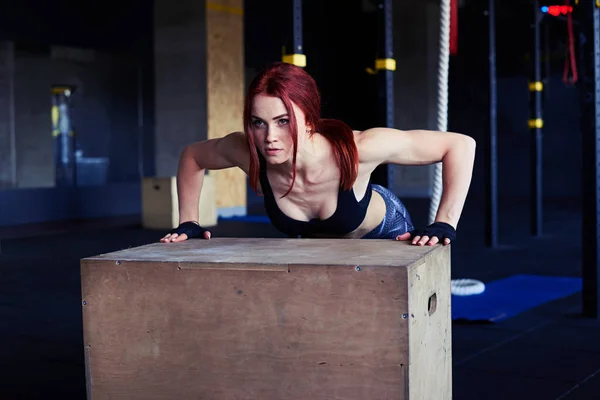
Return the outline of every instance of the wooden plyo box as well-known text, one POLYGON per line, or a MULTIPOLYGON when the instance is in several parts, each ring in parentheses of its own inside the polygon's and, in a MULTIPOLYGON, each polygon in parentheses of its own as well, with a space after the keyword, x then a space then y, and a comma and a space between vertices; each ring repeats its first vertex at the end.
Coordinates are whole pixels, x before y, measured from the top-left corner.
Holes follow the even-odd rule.
POLYGON ((452 397, 450 282, 450 246, 416 246, 392 240, 215 238, 165 244, 157 243, 87 258, 81 260, 82 304, 88 399, 278 399, 401 399, 446 400, 452 397))
MULTIPOLYGON (((142 224, 144 228, 151 229, 171 229, 179 226, 179 210, 176 177, 144 177, 142 181, 142 188, 141 192, 142 202, 142 224)), ((199 202, 199 224, 205 227, 215 226, 218 220, 215 190, 215 180, 213 174, 205 174, 203 186, 199 202)))

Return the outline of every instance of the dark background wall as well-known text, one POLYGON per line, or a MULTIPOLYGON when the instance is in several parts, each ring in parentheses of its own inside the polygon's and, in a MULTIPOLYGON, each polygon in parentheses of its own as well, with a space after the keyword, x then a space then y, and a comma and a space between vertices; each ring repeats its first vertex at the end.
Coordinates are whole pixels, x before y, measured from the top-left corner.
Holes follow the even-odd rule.
MULTIPOLYGON (((127 60, 104 70, 104 78, 110 81, 115 90, 105 90, 93 98, 103 106, 104 118, 82 108, 74 117, 78 125, 99 136, 103 124, 109 124, 118 137, 96 139, 103 150, 89 149, 88 154, 109 154, 113 168, 109 176, 114 185, 130 182, 129 191, 97 188, 97 193, 128 193, 129 198, 112 199, 88 194, 87 202, 102 197, 101 213, 89 211, 92 205, 67 207, 59 214, 52 207, 40 208, 38 204, 58 201, 56 189, 0 190, 0 224, 140 212, 137 195, 140 173, 153 176, 155 150, 153 126, 153 4, 142 0, 94 3, 63 0, 48 2, 30 0, 16 1, 1 0, 0 5, 0 40, 13 40, 20 48, 45 52, 52 45, 82 47, 111 55, 114 60, 127 60), (47 211, 34 213, 14 211, 19 203, 47 211)), ((322 91, 324 116, 340 118, 359 129, 375 125, 376 97, 374 77, 364 71, 374 63, 376 38, 375 15, 371 1, 327 1, 305 0, 305 52, 309 60, 307 70, 314 76, 322 91)), ((529 150, 527 73, 531 39, 531 9, 527 2, 513 0, 498 2, 497 20, 498 62, 500 195, 527 200, 529 193, 529 150)), ((459 15, 460 31, 459 54, 451 59, 450 80, 449 129, 473 136, 479 143, 471 196, 484 197, 484 145, 489 128, 488 113, 488 55, 486 2, 467 0, 459 15)), ((550 65, 545 106, 544 151, 545 195, 550 197, 578 197, 580 189, 580 142, 578 92, 561 82, 566 33, 564 20, 552 20, 548 44, 554 60, 550 65)), ((288 28, 289 21, 282 17, 276 2, 246 0, 245 5, 246 65, 248 78, 265 63, 281 57, 281 32, 288 28)), ((404 101, 422 102, 422 96, 432 96, 416 89, 401 95, 404 101)), ((410 47, 427 49, 432 33, 422 30, 423 39, 410 47)), ((406 107, 397 110, 399 127, 406 121, 406 107)), ((405 35, 398 34, 396 48, 406 48, 405 35)), ((414 14, 415 20, 432 12, 421 9, 414 14)), ((406 0, 406 4, 416 7, 424 2, 406 0)), ((430 54, 425 64, 430 68, 433 61, 430 54)), ((403 79, 407 80, 406 71, 399 67, 403 79)), ((402 56, 397 54, 397 63, 402 64, 402 56)), ((430 127, 428 115, 423 127, 430 127)), ((423 29, 418 23, 413 29, 423 29)))
POLYGON ((99 56, 95 63, 88 64, 72 61, 70 67, 88 75, 92 85, 99 83, 101 92, 87 92, 92 97, 80 106, 85 108, 95 100, 102 105, 104 111, 91 114, 84 110, 75 111, 74 117, 78 126, 93 131, 100 128, 93 118, 111 118, 109 123, 116 131, 133 131, 142 138, 134 143, 120 134, 110 139, 104 139, 106 148, 118 169, 111 172, 112 179, 118 181, 135 179, 139 174, 120 177, 118 172, 125 163, 127 169, 138 170, 138 162, 124 161, 117 159, 137 157, 131 149, 136 152, 141 148, 141 163, 145 175, 154 175, 153 96, 154 73, 153 66, 153 1, 133 0, 122 1, 110 0, 99 2, 83 2, 71 0, 58 0, 49 2, 41 0, 0 0, 0 40, 14 41, 16 46, 28 54, 35 54, 39 57, 48 58, 52 46, 64 46, 97 51, 99 56), (143 118, 138 125, 138 115, 143 118), (98 80, 91 80, 95 74, 98 80))
MULTIPOLYGON (((0 190, 0 225, 5 225, 53 220, 97 217, 138 213, 140 209, 139 181, 141 173, 151 176, 154 172, 153 104, 152 32, 153 26, 153 2, 136 1, 92 3, 63 0, 48 2, 31 0, 17 1, 1 0, 0 7, 0 40, 9 40, 15 43, 15 129, 17 149, 17 187, 28 188, 0 190), (73 127, 76 133, 76 146, 84 152, 84 157, 109 159, 108 185, 76 188, 53 188, 53 155, 50 119, 50 88, 52 84, 75 84, 78 88, 73 96, 73 127), (93 55, 92 59, 64 56, 74 51, 93 55)), ((86 165, 81 165, 81 171, 85 174, 86 165)))
MULTIPOLYGON (((499 192, 501 197, 519 198, 526 202, 530 194, 530 135, 527 125, 529 114, 529 94, 527 86, 531 67, 530 57, 533 43, 532 10, 529 1, 519 2, 511 0, 498 2, 497 15, 498 135, 499 192)), ((576 199, 580 196, 581 180, 581 139, 578 88, 562 83, 567 34, 565 18, 544 17, 542 24, 542 45, 547 53, 542 70, 545 85, 543 142, 544 196, 576 199)), ((451 58, 449 129, 465 133, 477 139, 479 143, 472 191, 472 195, 483 197, 485 188, 484 161, 484 148, 489 130, 488 21, 486 13, 487 1, 479 2, 472 1, 460 11, 459 55, 451 58)))
POLYGON ((82 156, 78 165, 78 185, 96 184, 104 175, 109 182, 131 182, 139 179, 140 156, 138 150, 140 139, 138 132, 138 62, 130 56, 70 47, 48 46, 45 51, 19 43, 15 48, 14 96, 17 177, 16 188, 30 188, 53 187, 55 182, 54 165, 54 140, 50 133, 51 109, 51 97, 50 88, 54 85, 69 85, 75 88, 70 100, 72 128, 75 134, 75 146, 82 156))

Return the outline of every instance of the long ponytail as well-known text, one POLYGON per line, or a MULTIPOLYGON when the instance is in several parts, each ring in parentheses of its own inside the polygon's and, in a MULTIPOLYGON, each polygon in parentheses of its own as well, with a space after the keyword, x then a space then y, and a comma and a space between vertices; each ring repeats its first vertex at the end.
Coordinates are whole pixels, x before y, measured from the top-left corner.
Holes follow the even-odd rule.
POLYGON ((354 138, 353 130, 345 122, 335 119, 322 119, 317 120, 316 128, 317 132, 321 133, 332 145, 336 161, 340 170, 340 185, 345 190, 351 189, 357 177, 358 171, 358 152, 354 138))

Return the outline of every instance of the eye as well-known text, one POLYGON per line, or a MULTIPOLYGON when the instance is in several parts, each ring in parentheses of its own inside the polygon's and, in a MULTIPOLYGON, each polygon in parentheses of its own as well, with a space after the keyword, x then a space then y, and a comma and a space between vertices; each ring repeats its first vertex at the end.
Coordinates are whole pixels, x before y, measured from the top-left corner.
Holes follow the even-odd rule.
POLYGON ((284 118, 281 119, 279 119, 278 122, 280 125, 287 125, 289 122, 289 120, 284 118))
POLYGON ((254 120, 252 123, 254 127, 259 128, 265 127, 264 126, 264 122, 261 120, 254 120))

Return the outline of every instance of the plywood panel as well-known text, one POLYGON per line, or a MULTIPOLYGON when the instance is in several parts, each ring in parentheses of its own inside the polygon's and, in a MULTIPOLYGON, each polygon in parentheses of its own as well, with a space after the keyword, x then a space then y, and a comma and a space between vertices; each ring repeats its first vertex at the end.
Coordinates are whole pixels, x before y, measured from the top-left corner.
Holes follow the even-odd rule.
POLYGON ((411 311, 411 326, 409 342, 411 351, 409 365, 410 399, 441 399, 446 400, 452 398, 452 357, 451 310, 450 279, 450 261, 450 250, 447 246, 443 251, 431 252, 409 271, 409 279, 411 283, 409 289, 409 307, 411 311), (436 346, 429 346, 433 341, 436 346), (431 379, 437 375, 439 379, 431 379))
POLYGON ((107 269, 98 264, 89 266, 94 277, 85 288, 87 312, 94 315, 88 322, 91 368, 98 373, 93 379, 92 391, 95 399, 109 398, 180 399, 195 398, 218 399, 316 399, 321 398, 354 399, 397 398, 404 391, 402 375, 408 362, 407 352, 389 350, 408 347, 402 314, 406 309, 406 298, 402 297, 403 278, 400 270, 373 270, 358 274, 352 269, 297 267, 291 273, 247 271, 234 272, 186 270, 180 271, 163 264, 149 268, 139 263, 129 263, 120 269, 107 269))
MULTIPOLYGON (((243 130, 244 77, 243 2, 239 0, 217 0, 207 2, 207 36, 208 138, 216 138, 221 137, 231 132, 243 130)), ((216 182, 217 208, 246 207, 246 176, 243 171, 236 168, 214 171, 216 182)))
POLYGON ((407 267, 420 260, 431 252, 436 251, 436 247, 428 246, 413 246, 403 242, 389 240, 339 239, 285 239, 269 240, 261 238, 233 238, 221 237, 207 240, 192 240, 168 244, 156 243, 87 258, 93 260, 130 261, 141 261, 171 263, 188 263, 198 266, 206 264, 223 265, 233 264, 244 265, 248 264, 273 265, 307 265, 388 266, 407 267))

